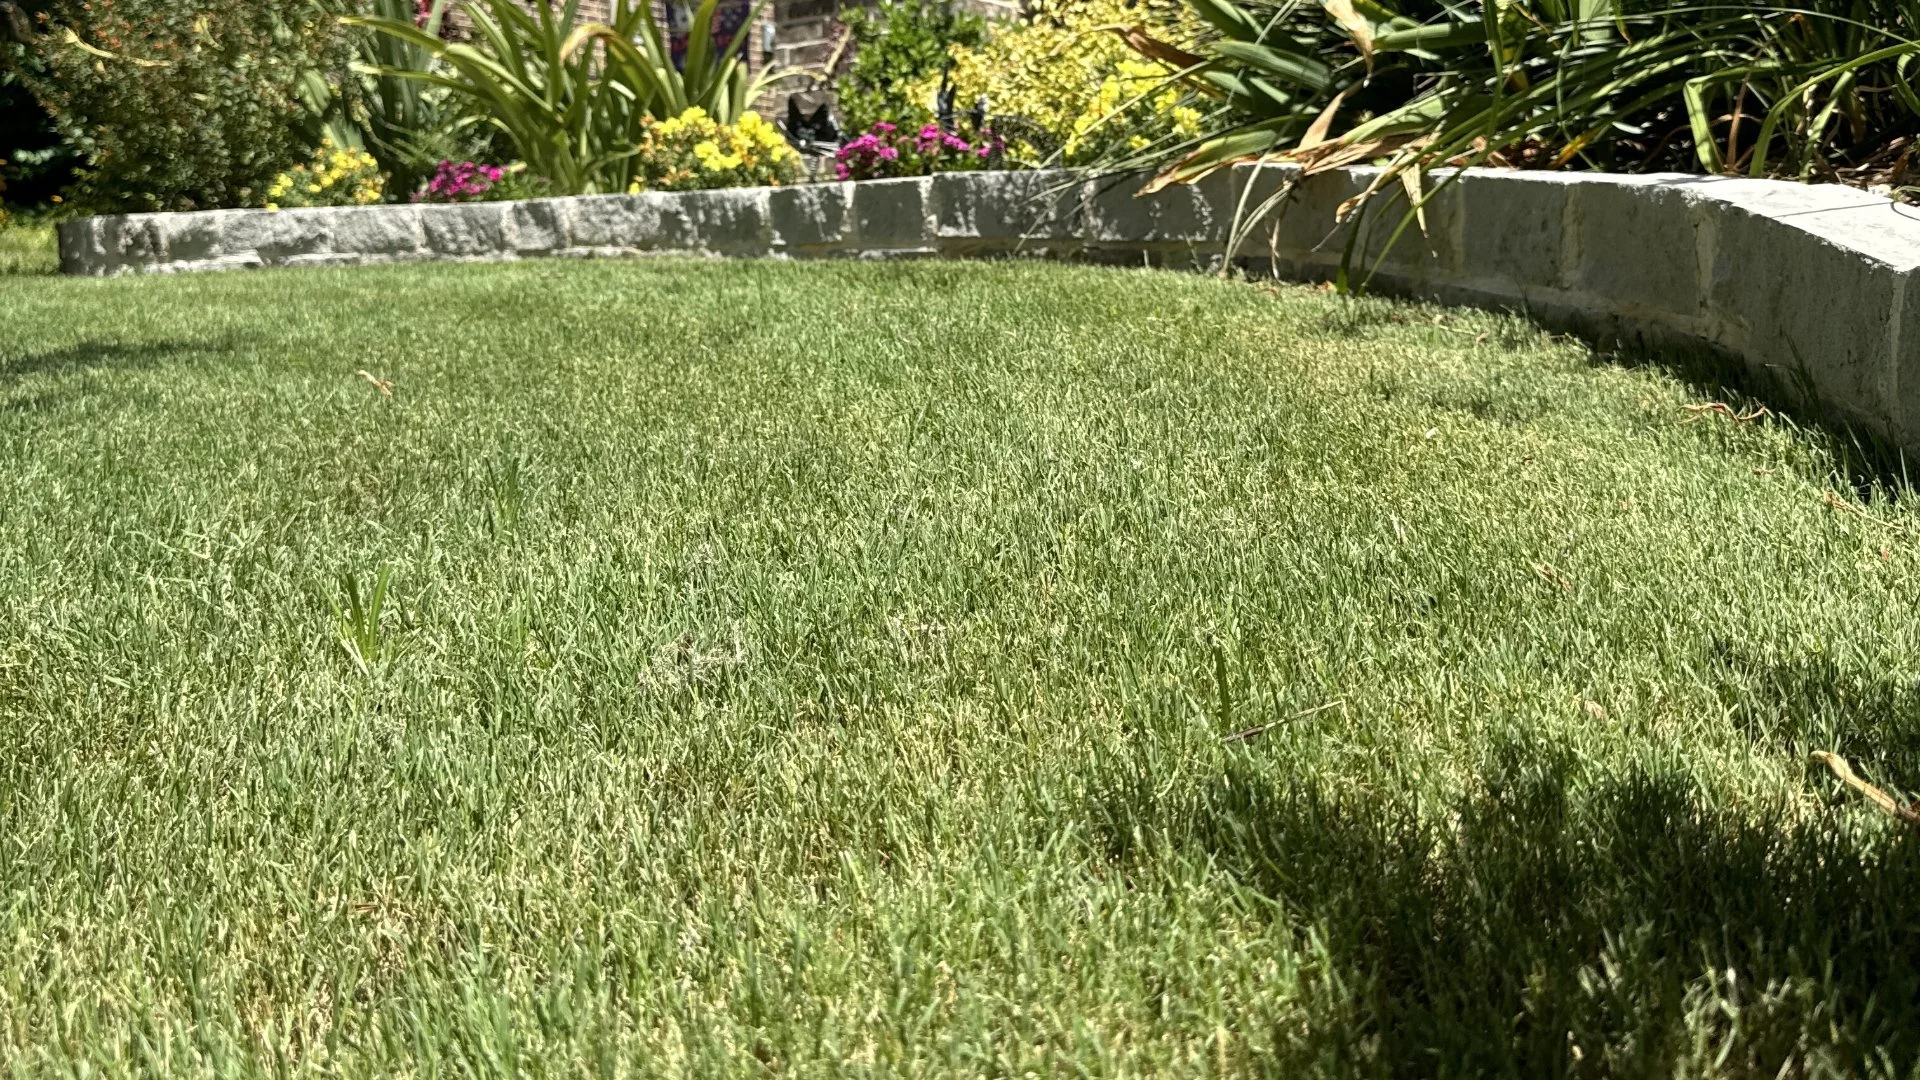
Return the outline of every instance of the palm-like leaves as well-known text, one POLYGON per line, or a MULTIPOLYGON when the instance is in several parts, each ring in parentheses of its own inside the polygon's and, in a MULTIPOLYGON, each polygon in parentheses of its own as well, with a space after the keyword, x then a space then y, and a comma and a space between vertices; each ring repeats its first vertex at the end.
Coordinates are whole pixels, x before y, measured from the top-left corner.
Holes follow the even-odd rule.
POLYGON ((1745 0, 1661 8, 1633 7, 1621 0, 1187 0, 1220 36, 1201 47, 1205 62, 1183 73, 1190 85, 1222 102, 1234 120, 1210 138, 1168 156, 1158 183, 1190 181, 1233 161, 1281 156, 1317 169, 1372 158, 1390 162, 1383 181, 1406 169, 1497 160, 1543 166, 1585 164, 1627 169, 1693 163, 1705 169, 1806 175, 1864 163, 1920 133, 1920 101, 1908 78, 1920 48, 1920 4, 1912 0, 1818 0, 1807 8, 1768 7, 1745 0))
MULTIPOLYGON (((634 153, 645 118, 667 119, 698 105, 724 124, 736 121, 775 78, 766 72, 751 80, 739 55, 746 35, 741 34, 719 53, 712 49, 710 31, 718 0, 703 0, 694 16, 689 47, 681 71, 674 68, 666 42, 646 0, 618 0, 608 24, 578 20, 578 0, 569 0, 557 11, 551 0, 537 0, 530 10, 515 0, 469 0, 464 7, 475 31, 471 43, 448 43, 402 19, 361 17, 342 20, 429 53, 438 62, 433 70, 385 69, 383 73, 444 87, 509 136, 532 172, 548 179, 557 192, 586 193, 625 190, 635 175, 634 153)), ((760 0, 746 26, 767 1, 760 0)))

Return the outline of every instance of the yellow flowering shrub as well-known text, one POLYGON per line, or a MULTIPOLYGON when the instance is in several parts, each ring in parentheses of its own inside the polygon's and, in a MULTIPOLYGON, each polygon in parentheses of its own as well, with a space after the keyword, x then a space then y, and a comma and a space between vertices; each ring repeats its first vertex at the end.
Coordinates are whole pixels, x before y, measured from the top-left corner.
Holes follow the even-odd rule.
MULTIPOLYGON (((985 94, 995 130, 1006 140, 1009 159, 1021 165, 1041 165, 1057 152, 1059 164, 1090 164, 1142 149, 1168 137, 1190 138, 1200 133, 1204 115, 1179 85, 1163 85, 1170 70, 1143 58, 1109 28, 1140 25, 1161 41, 1186 47, 1200 36, 1203 27, 1180 0, 1036 0, 1026 22, 995 24, 987 42, 979 47, 956 46, 951 49, 956 108, 963 113, 985 94), (1128 106, 1122 115, 1104 119, 1121 106, 1128 106)), ((913 100, 931 100, 941 80, 937 72, 912 90, 913 100)))
POLYGON ((701 108, 693 106, 679 116, 663 121, 647 121, 636 156, 637 176, 630 189, 672 191, 748 186, 771 186, 794 182, 799 176, 799 156, 778 129, 756 113, 746 111, 735 125, 720 124, 701 108))
POLYGON ((342 149, 324 137, 311 162, 278 174, 268 187, 264 205, 269 209, 327 206, 369 205, 380 202, 384 192, 385 178, 371 154, 362 149, 342 149))

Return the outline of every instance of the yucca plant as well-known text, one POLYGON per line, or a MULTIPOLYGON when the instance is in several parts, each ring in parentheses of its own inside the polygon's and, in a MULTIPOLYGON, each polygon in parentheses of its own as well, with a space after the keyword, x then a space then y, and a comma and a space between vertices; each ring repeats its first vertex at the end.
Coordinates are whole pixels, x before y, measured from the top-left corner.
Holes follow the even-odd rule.
POLYGON ((1161 152, 1155 185, 1191 181, 1238 160, 1291 160, 1311 171, 1364 161, 1387 163, 1375 189, 1398 178, 1423 200, 1422 176, 1435 165, 1496 163, 1527 167, 1676 168, 1806 176, 1851 174, 1897 183, 1920 122, 1920 104, 1907 80, 1920 39, 1920 5, 1913 0, 1819 0, 1804 9, 1740 3, 1635 8, 1628 0, 1401 0, 1186 0, 1218 34, 1189 54, 1152 40, 1136 28, 1125 32, 1137 49, 1160 60, 1230 117, 1210 137, 1161 152))
MULTIPOLYGON (((778 76, 765 72, 751 79, 739 55, 746 35, 738 35, 724 50, 714 51, 710 31, 718 0, 702 0, 690 26, 690 43, 680 71, 674 68, 666 41, 646 0, 618 0, 607 23, 580 21, 577 0, 556 9, 552 0, 467 0, 462 6, 474 29, 471 42, 447 42, 401 18, 349 17, 342 22, 367 28, 429 53, 438 63, 428 71, 382 66, 379 72, 445 88, 509 137, 531 173, 547 178, 556 194, 624 191, 634 178, 634 154, 645 118, 668 119, 697 106, 722 123, 735 122, 778 76)), ((748 26, 767 0, 761 0, 749 16, 748 26)))
MULTIPOLYGON (((355 111, 364 115, 363 143, 389 175, 389 190, 404 193, 419 188, 439 158, 452 155, 458 130, 473 122, 444 89, 430 85, 418 77, 434 70, 435 53, 411 41, 380 32, 365 31, 357 35, 354 94, 362 108, 355 111)), ((367 0, 373 17, 396 21, 413 21, 416 9, 415 0, 367 0)), ((434 0, 417 25, 427 35, 438 41, 450 0, 434 0)))

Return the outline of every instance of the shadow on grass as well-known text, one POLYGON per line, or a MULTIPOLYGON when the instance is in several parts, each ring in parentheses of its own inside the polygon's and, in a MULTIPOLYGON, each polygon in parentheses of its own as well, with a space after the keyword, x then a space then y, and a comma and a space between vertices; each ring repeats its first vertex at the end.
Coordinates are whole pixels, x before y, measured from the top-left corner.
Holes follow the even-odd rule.
POLYGON ((1514 740, 1496 753, 1452 806, 1393 792, 1364 792, 1262 767, 1260 748, 1230 756, 1216 774, 1181 794, 1158 795, 1138 765, 1103 771, 1090 804, 1097 831, 1120 861, 1163 849, 1219 867, 1320 943, 1344 1000, 1308 1038, 1344 1072, 1380 1075, 1670 1075, 1711 1071, 1771 1077, 1911 1064, 1920 1050, 1920 835, 1859 824, 1833 810, 1712 806, 1682 771, 1598 775, 1568 752, 1514 740))
POLYGON ((107 341, 85 341, 72 345, 9 357, 0 357, 0 378, 13 379, 37 374, 62 373, 98 369, 136 369, 154 366, 190 353, 219 351, 231 348, 233 343, 224 339, 209 340, 175 340, 130 343, 107 341))
MULTIPOLYGON (((1774 420, 1811 436, 1831 460, 1831 483, 1840 490, 1851 489, 1861 501, 1871 501, 1876 495, 1903 494, 1914 485, 1913 464, 1891 432, 1861 426, 1822 404, 1807 369, 1755 371, 1737 356, 1693 338, 1650 336, 1612 323, 1567 314, 1557 318, 1527 310, 1486 304, 1472 306, 1504 317, 1490 332, 1488 342, 1495 348, 1514 349, 1535 342, 1542 331, 1567 335, 1585 346, 1592 364, 1657 370, 1680 381, 1699 397, 1726 403, 1740 413, 1764 405, 1774 420)), ((1421 299, 1386 284, 1374 295, 1348 297, 1315 323, 1321 333, 1359 337, 1382 325, 1419 323, 1427 316, 1381 298, 1421 299)))
POLYGON ((64 407, 92 393, 87 380, 72 379, 25 388, 19 381, 35 375, 71 375, 107 371, 122 372, 144 370, 197 354, 210 354, 233 350, 235 341, 225 338, 196 340, 181 339, 147 342, 85 341, 72 345, 13 356, 0 355, 0 411, 19 413, 47 412, 64 407))
POLYGON ((1906 793, 1920 787, 1920 685, 1905 677, 1866 678, 1848 671, 1830 656, 1810 654, 1787 658, 1768 657, 1728 641, 1714 641, 1708 648, 1709 670, 1722 678, 1721 698, 1737 708, 1736 717, 1751 738, 1768 752, 1801 757, 1813 750, 1831 750, 1844 756, 1873 783, 1906 793))

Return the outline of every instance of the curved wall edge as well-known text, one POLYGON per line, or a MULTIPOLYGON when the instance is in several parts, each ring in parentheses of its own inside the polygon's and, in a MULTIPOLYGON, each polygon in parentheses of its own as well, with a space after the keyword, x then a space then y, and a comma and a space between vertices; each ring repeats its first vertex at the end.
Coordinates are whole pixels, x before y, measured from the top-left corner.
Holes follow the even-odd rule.
POLYGON ((1350 244, 1378 285, 1446 302, 1521 309, 1547 322, 1655 348, 1695 342, 1741 360, 1760 381, 1900 445, 1920 447, 1920 209, 1849 187, 1671 174, 1627 175, 1470 170, 1433 176, 1423 225, 1387 242, 1404 217, 1404 193, 1375 201, 1359 219, 1336 223, 1336 208, 1375 181, 1375 169, 1353 168, 1305 177, 1289 166, 1242 166, 1193 185, 1136 198, 1137 178, 1076 179, 1061 173, 952 173, 934 177, 773 188, 555 198, 524 202, 196 212, 98 217, 64 223, 59 227, 62 271, 83 276, 284 266, 685 254, 722 257, 873 258, 1032 256, 1136 265, 1216 267, 1223 261, 1233 214, 1291 183, 1284 211, 1232 253, 1234 262, 1296 280, 1330 278, 1350 244))

